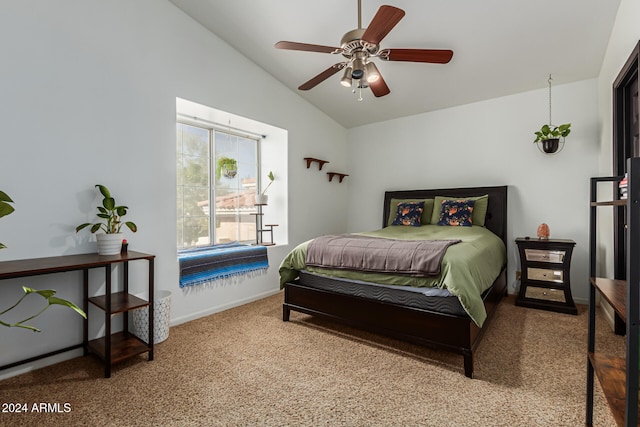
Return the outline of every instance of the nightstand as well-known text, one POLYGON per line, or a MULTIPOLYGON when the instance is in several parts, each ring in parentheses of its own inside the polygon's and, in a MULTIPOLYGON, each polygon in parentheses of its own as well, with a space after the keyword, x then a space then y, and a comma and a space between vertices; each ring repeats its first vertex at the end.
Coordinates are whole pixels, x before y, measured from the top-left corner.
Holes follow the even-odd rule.
POLYGON ((570 285, 570 268, 572 252, 575 245, 574 240, 562 239, 548 239, 548 240, 517 238, 516 242, 519 251, 521 270, 521 280, 520 289, 516 301, 516 305, 576 315, 577 309, 572 297, 570 285))

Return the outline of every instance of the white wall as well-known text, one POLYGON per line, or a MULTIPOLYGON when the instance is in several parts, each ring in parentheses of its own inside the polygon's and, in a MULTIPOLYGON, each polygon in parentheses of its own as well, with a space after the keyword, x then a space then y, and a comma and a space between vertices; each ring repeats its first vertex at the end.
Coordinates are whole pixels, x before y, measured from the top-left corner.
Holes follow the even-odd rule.
MULTIPOLYGON (((346 130, 167 2, 156 0, 60 0, 53 2, 34 0, 3 1, 0 17, 0 47, 3 65, 0 69, 0 121, 2 125, 2 166, 0 170, 0 187, 16 201, 16 212, 0 221, 0 240, 9 247, 0 252, 0 261, 95 252, 95 242, 88 232, 75 235, 74 226, 92 219, 99 199, 93 187, 97 182, 108 186, 120 202, 130 206, 129 219, 137 223, 139 232, 127 235, 131 249, 156 254, 156 288, 173 292, 173 324, 279 291, 277 268, 290 246, 269 247, 270 267, 268 276, 184 294, 179 288, 176 256, 175 171, 175 130, 176 96, 288 130, 289 240, 291 246, 318 234, 346 231, 346 216, 334 214, 346 211, 347 184, 329 184, 325 174, 307 170, 302 157, 311 156, 329 159, 336 168, 346 169, 346 130)), ((14 329, 0 329, 0 365, 81 341, 81 322, 69 311, 54 307, 35 323, 45 329, 41 335, 14 329)), ((80 273, 73 273, 3 281, 0 288, 0 308, 15 300, 21 293, 20 285, 57 289, 61 297, 81 302, 80 273)), ((38 362, 0 373, 0 378, 46 363, 38 362)), ((133 277, 144 277, 143 265, 134 268, 133 277)), ((103 274, 92 271, 92 280, 99 284, 103 274)), ((78 355, 76 351, 47 361, 78 355)), ((134 286, 134 291, 144 289, 143 283, 134 286)))
POLYGON ((573 132, 567 139, 563 151, 555 155, 547 155, 540 152, 533 143, 533 132, 548 121, 548 89, 533 91, 438 111, 355 128, 349 131, 350 214, 349 231, 379 228, 381 224, 383 196, 385 190, 508 185, 508 251, 509 261, 508 282, 512 293, 518 262, 514 239, 520 236, 535 236, 537 226, 544 221, 549 224, 552 237, 573 239, 577 242, 572 263, 572 291, 577 302, 586 303, 588 296, 588 225, 589 177, 596 174, 598 169, 597 81, 593 79, 552 87, 553 119, 556 124, 571 122, 573 132))

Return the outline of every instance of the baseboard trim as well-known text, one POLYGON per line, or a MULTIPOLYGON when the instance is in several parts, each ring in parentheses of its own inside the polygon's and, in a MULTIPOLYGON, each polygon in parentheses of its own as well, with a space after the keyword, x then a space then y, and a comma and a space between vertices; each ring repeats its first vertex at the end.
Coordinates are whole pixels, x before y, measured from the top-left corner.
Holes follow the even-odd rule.
POLYGON ((276 289, 249 296, 249 297, 234 301, 221 305, 213 307, 183 316, 171 319, 170 325, 171 327, 217 313, 255 301, 274 295, 281 292, 281 289, 276 289))

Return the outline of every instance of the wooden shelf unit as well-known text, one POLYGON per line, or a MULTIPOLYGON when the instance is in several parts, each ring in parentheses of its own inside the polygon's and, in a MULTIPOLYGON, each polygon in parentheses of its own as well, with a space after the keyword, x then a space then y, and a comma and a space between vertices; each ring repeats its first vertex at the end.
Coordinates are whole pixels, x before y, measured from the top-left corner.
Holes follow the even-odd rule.
POLYGON ((590 202, 590 271, 588 329, 587 397, 585 425, 593 426, 594 374, 598 379, 617 425, 626 427, 639 425, 638 420, 638 366, 639 362, 638 335, 640 331, 640 266, 637 261, 640 256, 640 204, 636 202, 640 197, 640 158, 631 158, 627 160, 628 181, 628 199, 622 200, 618 198, 617 185, 623 176, 591 178, 590 202), (626 280, 620 280, 596 277, 597 231, 597 208, 606 206, 627 210, 628 223, 626 227, 627 239, 627 263, 626 280), (596 351, 595 341, 596 291, 611 305, 617 318, 624 322, 626 330, 626 358, 607 355, 600 349, 596 351), (598 184, 610 182, 616 194, 615 199, 607 201, 598 201, 598 184))
POLYGON ((84 354, 93 353, 105 363, 105 378, 111 377, 111 365, 128 358, 147 352, 149 361, 153 360, 154 356, 153 320, 154 270, 155 255, 132 251, 115 255, 103 256, 96 253, 60 256, 0 262, 0 280, 74 271, 83 271, 83 310, 89 317, 89 303, 103 310, 105 315, 105 336, 92 340, 88 340, 88 318, 83 321, 83 342, 74 345, 2 366, 0 370, 6 369, 79 348, 84 348, 84 354), (129 294, 129 262, 139 260, 148 260, 148 284, 149 300, 147 301, 129 294), (149 306, 149 331, 148 344, 128 332, 128 310, 149 306), (106 289, 104 295, 89 297, 89 269, 104 268, 106 289), (121 264, 123 268, 123 291, 112 293, 112 268, 113 264, 121 264), (111 327, 112 315, 123 314, 123 331, 112 334, 111 327))

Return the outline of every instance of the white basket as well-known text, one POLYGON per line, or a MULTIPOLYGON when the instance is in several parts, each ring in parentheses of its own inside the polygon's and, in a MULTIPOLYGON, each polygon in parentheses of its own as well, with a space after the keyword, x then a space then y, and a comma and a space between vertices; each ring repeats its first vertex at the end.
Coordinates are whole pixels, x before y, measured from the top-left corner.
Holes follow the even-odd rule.
MULTIPOLYGON (((167 339, 169 335, 171 300, 171 291, 162 290, 155 293, 154 306, 154 344, 157 344, 167 339)), ((129 327, 129 331, 148 344, 149 311, 147 306, 142 308, 131 311, 131 319, 129 327)), ((147 294, 139 294, 138 297, 147 299, 147 294)))

